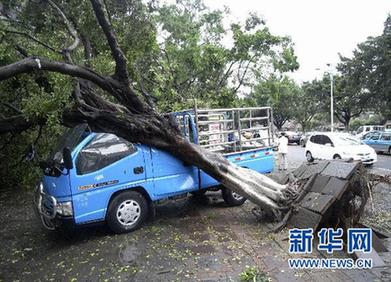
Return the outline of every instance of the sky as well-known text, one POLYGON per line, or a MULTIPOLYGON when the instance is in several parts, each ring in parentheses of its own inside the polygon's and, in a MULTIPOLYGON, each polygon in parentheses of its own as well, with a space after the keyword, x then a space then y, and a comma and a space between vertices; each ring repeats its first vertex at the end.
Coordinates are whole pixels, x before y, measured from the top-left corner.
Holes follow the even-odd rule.
POLYGON ((366 40, 367 36, 379 36, 383 30, 383 25, 387 15, 391 13, 391 0, 204 0, 205 5, 213 9, 222 9, 225 5, 231 10, 230 21, 243 21, 250 12, 255 12, 262 17, 271 31, 277 35, 290 36, 295 45, 295 52, 301 67, 290 76, 299 82, 311 80, 321 76, 323 72, 328 71, 327 63, 335 66, 339 61, 339 54, 350 57, 357 44, 366 40))

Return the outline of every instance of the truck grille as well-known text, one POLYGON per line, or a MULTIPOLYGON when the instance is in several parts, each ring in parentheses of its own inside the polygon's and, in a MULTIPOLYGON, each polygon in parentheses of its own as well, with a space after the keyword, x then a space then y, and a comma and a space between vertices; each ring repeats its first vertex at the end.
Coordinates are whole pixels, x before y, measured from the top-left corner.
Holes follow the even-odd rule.
POLYGON ((55 207, 56 209, 56 204, 54 198, 46 194, 42 193, 41 196, 42 196, 41 203, 41 212, 47 216, 50 217, 54 217, 56 212, 55 207))

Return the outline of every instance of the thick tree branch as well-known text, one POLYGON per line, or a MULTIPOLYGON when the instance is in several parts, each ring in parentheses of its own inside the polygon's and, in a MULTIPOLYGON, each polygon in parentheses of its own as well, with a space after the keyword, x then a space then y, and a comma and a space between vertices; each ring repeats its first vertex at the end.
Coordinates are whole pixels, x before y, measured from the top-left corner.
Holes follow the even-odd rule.
POLYGON ((129 74, 127 68, 127 61, 123 52, 119 45, 116 37, 110 24, 106 10, 103 3, 99 0, 90 0, 97 19, 99 24, 101 27, 105 35, 111 50, 112 55, 116 63, 116 68, 115 75, 122 83, 130 85, 130 79, 129 74))
POLYGON ((90 81, 109 93, 128 109, 133 113, 140 113, 140 109, 145 107, 134 92, 129 92, 131 90, 112 78, 102 76, 88 68, 62 62, 53 61, 43 58, 32 58, 30 57, 0 68, 0 81, 5 80, 19 74, 30 73, 36 71, 51 71, 67 75, 84 79, 90 81))

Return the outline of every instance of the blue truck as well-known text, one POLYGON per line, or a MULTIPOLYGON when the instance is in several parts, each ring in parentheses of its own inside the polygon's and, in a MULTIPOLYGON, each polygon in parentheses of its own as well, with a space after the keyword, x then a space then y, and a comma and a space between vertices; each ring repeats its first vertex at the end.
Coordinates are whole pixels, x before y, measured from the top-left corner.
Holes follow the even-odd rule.
MULTIPOLYGON (((245 198, 223 187, 205 172, 180 160, 161 150, 141 144, 133 144, 113 134, 91 132, 86 125, 79 125, 66 131, 49 157, 41 166, 45 172, 42 181, 35 187, 34 200, 37 213, 44 227, 49 230, 64 229, 73 229, 78 226, 101 222, 106 223, 116 233, 128 232, 139 228, 152 212, 156 203, 163 200, 174 198, 191 193, 197 194, 203 193, 209 189, 221 189, 224 201, 231 206, 244 204, 245 198)), ((274 167, 273 144, 273 124, 271 108, 263 107, 262 108, 196 109, 170 113, 176 120, 179 128, 188 141, 198 144, 206 149, 223 154, 230 161, 244 167, 263 173, 271 173, 274 167)))

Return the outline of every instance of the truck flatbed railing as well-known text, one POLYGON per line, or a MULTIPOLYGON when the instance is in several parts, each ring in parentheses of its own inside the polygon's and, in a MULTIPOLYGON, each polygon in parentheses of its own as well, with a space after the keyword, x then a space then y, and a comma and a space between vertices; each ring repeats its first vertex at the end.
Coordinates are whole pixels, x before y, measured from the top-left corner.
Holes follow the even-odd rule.
POLYGON ((191 141, 211 151, 225 153, 223 154, 253 150, 260 148, 272 146, 275 140, 273 132, 273 116, 271 107, 222 108, 220 109, 200 109, 196 108, 173 113, 176 118, 179 126, 184 135, 191 141))

